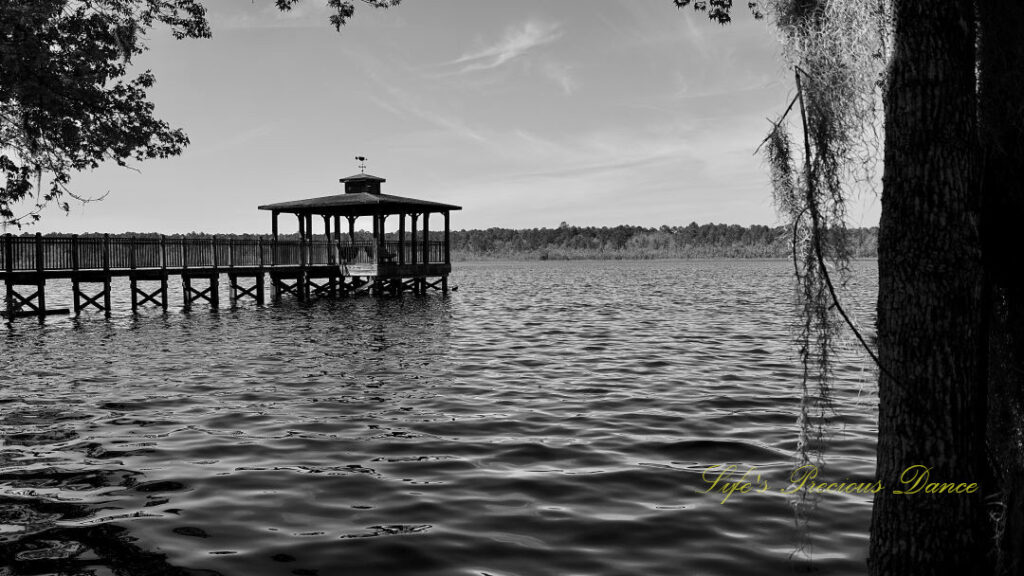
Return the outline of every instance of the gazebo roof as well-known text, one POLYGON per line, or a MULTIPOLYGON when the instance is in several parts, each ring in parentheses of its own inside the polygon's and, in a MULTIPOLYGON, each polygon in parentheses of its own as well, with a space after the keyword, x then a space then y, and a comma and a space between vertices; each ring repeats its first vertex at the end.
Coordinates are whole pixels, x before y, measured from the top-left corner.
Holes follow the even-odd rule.
MULTIPOLYGON (((361 216, 383 214, 443 212, 463 209, 459 206, 391 195, 360 192, 334 195, 258 206, 258 209, 285 213, 352 216, 361 216)), ((370 177, 382 181, 376 177, 370 177)))

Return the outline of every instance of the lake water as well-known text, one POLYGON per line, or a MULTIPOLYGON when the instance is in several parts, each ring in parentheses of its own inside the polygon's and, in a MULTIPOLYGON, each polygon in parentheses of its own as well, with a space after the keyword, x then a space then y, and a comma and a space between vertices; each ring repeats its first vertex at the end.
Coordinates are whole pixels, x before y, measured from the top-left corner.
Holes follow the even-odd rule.
MULTIPOLYGON (((130 313, 125 286, 115 294, 115 317, 50 318, 42 327, 29 318, 1 329, 0 454, 0 561, 12 574, 377 575, 773 575, 803 573, 858 575, 864 573, 871 496, 824 494, 801 522, 793 515, 798 497, 782 493, 796 464, 801 373, 794 343, 792 265, 785 261, 706 261, 456 263, 455 292, 445 297, 362 298, 234 309, 130 313), (731 465, 762 477, 764 492, 707 493, 708 466, 731 465)), ((877 397, 870 363, 851 344, 840 349, 834 394, 837 408, 819 479, 869 481, 874 473, 877 397)), ((864 326, 872 326, 877 270, 874 262, 861 262, 844 296, 864 326)), ((49 288, 49 301, 69 300, 70 289, 49 288)))

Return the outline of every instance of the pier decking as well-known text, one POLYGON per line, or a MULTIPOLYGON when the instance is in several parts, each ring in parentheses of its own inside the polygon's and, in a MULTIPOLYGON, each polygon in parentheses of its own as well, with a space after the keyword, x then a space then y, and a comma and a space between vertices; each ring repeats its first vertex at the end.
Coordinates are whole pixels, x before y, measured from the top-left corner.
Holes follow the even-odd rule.
POLYGON ((248 297, 263 305, 268 276, 270 280, 271 296, 275 300, 288 293, 303 301, 316 296, 342 296, 361 293, 396 294, 407 290, 419 294, 429 289, 447 290, 447 276, 451 271, 450 251, 445 241, 351 241, 348 236, 341 240, 291 240, 268 237, 226 238, 76 236, 15 236, 9 233, 0 237, 0 277, 6 286, 5 317, 39 316, 70 311, 46 308, 46 280, 71 279, 75 314, 92 307, 109 314, 112 306, 110 284, 114 277, 127 277, 131 285, 131 310, 150 304, 168 309, 168 279, 181 277, 185 308, 200 300, 218 308, 220 276, 227 275, 231 302, 248 297))

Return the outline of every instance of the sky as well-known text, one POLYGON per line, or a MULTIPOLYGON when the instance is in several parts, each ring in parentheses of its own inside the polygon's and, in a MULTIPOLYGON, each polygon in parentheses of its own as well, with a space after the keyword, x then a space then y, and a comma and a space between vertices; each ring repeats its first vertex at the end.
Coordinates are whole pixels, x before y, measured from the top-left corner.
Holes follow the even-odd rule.
MULTIPOLYGON (((271 0, 212 0, 207 3, 214 38, 175 41, 164 28, 151 31, 148 52, 133 62, 138 69, 152 69, 158 80, 151 93, 157 116, 186 131, 192 142, 180 157, 103 168, 73 177, 75 194, 103 201, 71 204, 70 214, 48 208, 34 232, 267 233, 271 216, 257 205, 343 193, 339 179, 359 172, 355 156, 367 156, 367 172, 387 179, 382 192, 463 206, 452 217, 452 229, 557 227, 562 221, 579 226, 725 224, 778 224, 763 159, 753 153, 795 92, 770 25, 741 12, 724 28, 689 10, 677 10, 669 0, 407 0, 397 8, 379 11, 356 1, 356 16, 338 33, 329 24, 326 0, 303 0, 289 14, 277 11, 271 0)), ((880 202, 870 194, 851 206, 852 226, 877 226, 880 202)), ((298 227, 292 218, 282 218, 282 233, 298 227)))

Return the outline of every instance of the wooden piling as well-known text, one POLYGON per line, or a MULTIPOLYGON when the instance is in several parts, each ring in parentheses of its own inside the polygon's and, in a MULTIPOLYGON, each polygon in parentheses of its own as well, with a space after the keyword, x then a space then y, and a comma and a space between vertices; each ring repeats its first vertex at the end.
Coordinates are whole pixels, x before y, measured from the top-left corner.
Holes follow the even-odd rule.
POLYGON ((13 238, 11 233, 5 234, 4 251, 6 275, 5 276, 5 308, 6 316, 9 322, 13 320, 16 313, 13 296, 14 292, 13 279, 13 238))
POLYGON ((187 275, 182 275, 183 299, 183 307, 187 310, 191 310, 192 298, 192 294, 193 292, 191 284, 191 278, 187 275))
POLYGON ((135 248, 135 239, 133 236, 129 241, 129 267, 131 271, 129 276, 131 296, 131 304, 133 314, 137 313, 138 305, 138 285, 137 278, 135 274, 136 267, 135 248))
POLYGON ((111 287, 110 264, 110 241, 109 234, 104 234, 103 251, 103 271, 104 269, 103 284, 104 312, 108 318, 111 314, 111 287))
POLYGON ((36 275, 36 311, 39 322, 43 323, 46 317, 45 286, 46 282, 44 272, 45 268, 45 264, 42 238, 42 234, 37 232, 35 236, 35 253, 36 275))
POLYGON ((160 279, 160 288, 162 296, 161 306, 165 313, 168 309, 168 302, 169 298, 168 291, 168 278, 166 273, 162 273, 160 279))
POLYGON ((72 277, 73 304, 74 314, 77 317, 82 309, 78 274, 79 266, 79 249, 78 244, 79 238, 77 234, 72 236, 71 243, 72 277))
POLYGON ((163 235, 160 236, 160 258, 161 272, 160 279, 162 298, 161 305, 164 312, 168 311, 168 302, 169 298, 168 289, 168 278, 166 248, 166 237, 163 235))

